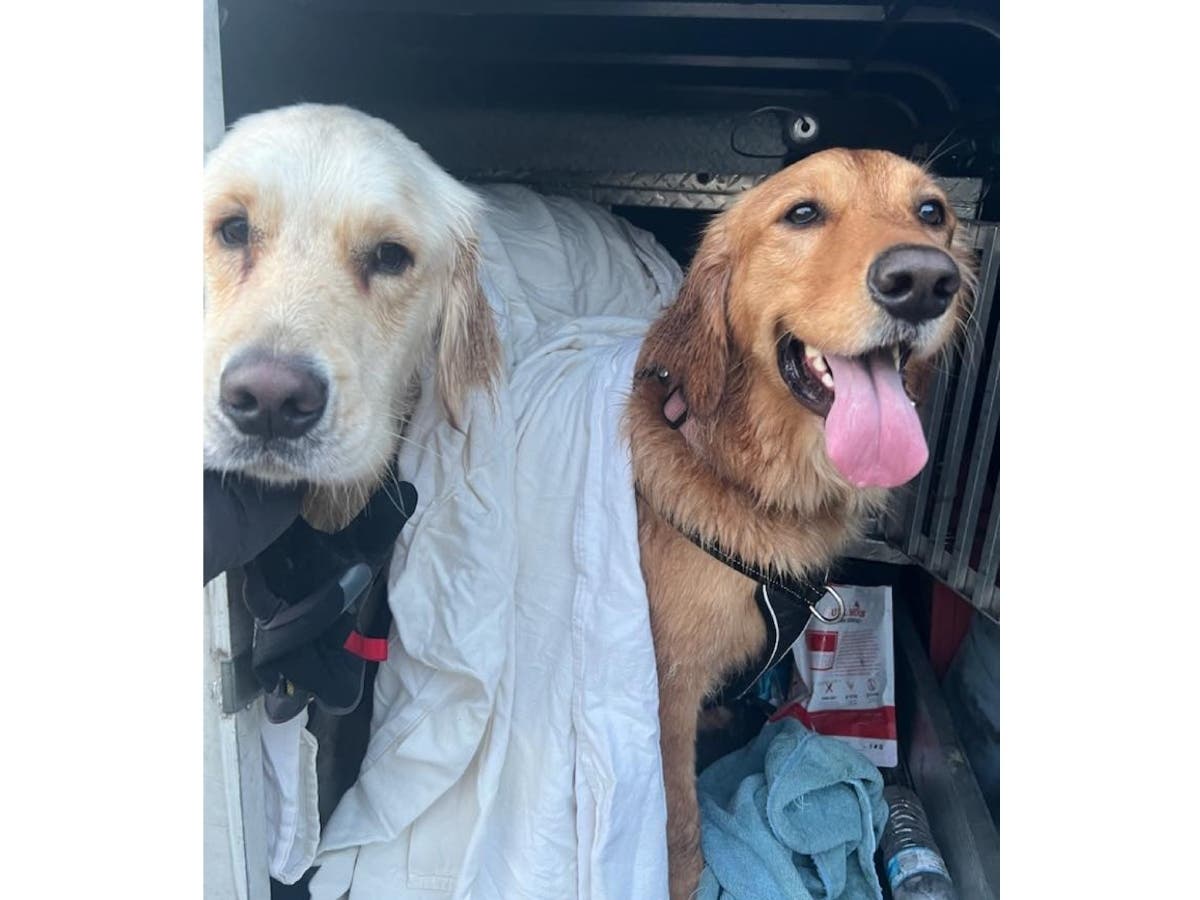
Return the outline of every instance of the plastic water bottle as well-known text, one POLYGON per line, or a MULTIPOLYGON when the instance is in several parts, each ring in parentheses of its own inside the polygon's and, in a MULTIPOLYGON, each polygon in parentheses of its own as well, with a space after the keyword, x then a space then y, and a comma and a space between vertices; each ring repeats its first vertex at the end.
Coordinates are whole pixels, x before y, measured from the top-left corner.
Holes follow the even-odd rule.
POLYGON ((915 793, 907 787, 895 784, 884 787, 884 797, 888 804, 889 811, 880 846, 886 874, 894 900, 957 900, 957 895, 943 859, 932 837, 924 809, 915 793))

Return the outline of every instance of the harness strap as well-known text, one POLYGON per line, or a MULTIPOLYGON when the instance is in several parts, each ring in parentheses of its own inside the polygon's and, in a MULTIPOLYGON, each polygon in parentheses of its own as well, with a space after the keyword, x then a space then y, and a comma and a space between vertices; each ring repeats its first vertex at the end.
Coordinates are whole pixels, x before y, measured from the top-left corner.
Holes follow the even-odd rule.
POLYGON ((735 555, 728 553, 715 543, 705 541, 695 532, 688 532, 671 523, 685 536, 698 547, 729 567, 771 589, 780 592, 796 603, 804 606, 815 613, 817 605, 828 591, 828 585, 824 581, 819 585, 805 579, 787 579, 772 575, 735 555))
POLYGON ((388 638, 367 637, 355 629, 347 637, 343 646, 345 650, 366 661, 382 662, 387 659, 388 651, 388 638))
POLYGON ((244 601, 256 620, 250 659, 256 678, 267 693, 267 716, 273 722, 286 721, 303 709, 314 696, 328 712, 338 716, 352 710, 362 698, 366 663, 386 660, 391 613, 387 601, 387 568, 397 536, 417 505, 417 493, 410 483, 387 482, 373 493, 364 507, 346 527, 332 535, 317 531, 301 519, 245 568, 244 601))
POLYGON ((797 605, 783 598, 768 585, 760 583, 755 590, 755 598, 758 609, 766 627, 767 637, 762 651, 744 667, 726 678, 714 703, 720 705, 739 699, 752 691, 760 679, 784 659, 801 636, 811 617, 813 611, 806 605, 797 605))
MULTIPOLYGON (((720 704, 741 698, 751 690, 761 677, 781 661, 792 648, 813 616, 830 625, 841 620, 845 612, 844 602, 835 589, 828 584, 828 574, 818 583, 806 579, 777 576, 723 549, 714 541, 705 541, 697 531, 682 528, 669 517, 658 511, 672 526, 695 545, 722 563, 758 583, 753 594, 768 635, 762 652, 747 665, 727 678, 716 700, 720 704), (831 618, 821 614, 817 605, 828 594, 833 595, 838 607, 837 613, 831 618)), ((662 407, 662 415, 668 426, 677 431, 688 423, 688 408, 682 385, 674 385, 668 392, 662 407)), ((669 386, 670 374, 664 367, 651 366, 638 373, 639 378, 655 377, 663 386, 669 386)))

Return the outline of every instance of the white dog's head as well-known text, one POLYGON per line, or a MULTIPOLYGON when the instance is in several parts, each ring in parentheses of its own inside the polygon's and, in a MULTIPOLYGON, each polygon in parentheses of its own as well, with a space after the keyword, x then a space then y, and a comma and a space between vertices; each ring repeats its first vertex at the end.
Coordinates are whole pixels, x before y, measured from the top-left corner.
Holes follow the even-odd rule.
POLYGON ((272 482, 305 482, 313 487, 307 514, 331 524, 351 516, 390 469, 403 419, 410 411, 415 373, 429 352, 437 352, 437 386, 451 422, 457 422, 471 387, 490 387, 499 365, 499 350, 490 310, 478 287, 475 222, 481 202, 390 124, 344 107, 300 105, 249 116, 239 122, 206 160, 204 180, 205 328, 205 466, 211 469, 242 472, 272 482))

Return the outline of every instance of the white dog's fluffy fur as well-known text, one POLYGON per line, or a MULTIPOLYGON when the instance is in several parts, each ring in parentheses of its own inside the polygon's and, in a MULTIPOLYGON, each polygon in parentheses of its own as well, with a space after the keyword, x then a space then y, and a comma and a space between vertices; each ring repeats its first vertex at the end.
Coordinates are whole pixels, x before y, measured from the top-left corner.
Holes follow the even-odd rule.
POLYGON ((427 154, 388 123, 347 108, 304 104, 257 114, 242 119, 207 158, 204 177, 205 337, 205 466, 214 470, 243 472, 271 482, 305 482, 311 485, 305 515, 317 527, 336 528, 353 516, 391 467, 400 430, 414 400, 415 375, 429 352, 436 353, 437 386, 450 421, 457 421, 468 390, 492 385, 500 363, 494 321, 476 280, 478 197, 438 167, 427 154), (329 383, 326 411, 307 434, 291 440, 242 435, 220 406, 220 378, 228 360, 247 350, 303 358, 329 383), (384 243, 403 245, 412 261, 403 271, 380 271, 374 253, 384 243), (248 222, 248 239, 241 246, 222 237, 222 225, 241 216, 248 222))

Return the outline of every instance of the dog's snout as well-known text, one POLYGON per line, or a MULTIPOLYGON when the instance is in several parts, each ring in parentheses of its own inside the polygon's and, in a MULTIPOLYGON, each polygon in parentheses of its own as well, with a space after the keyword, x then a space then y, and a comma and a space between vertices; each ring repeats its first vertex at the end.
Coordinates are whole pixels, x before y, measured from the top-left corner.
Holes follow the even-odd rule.
POLYGON ((297 438, 308 432, 322 417, 327 402, 328 384, 303 359, 250 354, 231 361, 221 376, 220 387, 220 401, 223 411, 243 434, 267 438, 297 438))
POLYGON ((867 283, 873 299, 893 316, 915 324, 943 315, 961 285, 961 278, 957 264, 947 253, 937 247, 918 245, 898 245, 885 250, 876 257, 868 272, 867 283))

